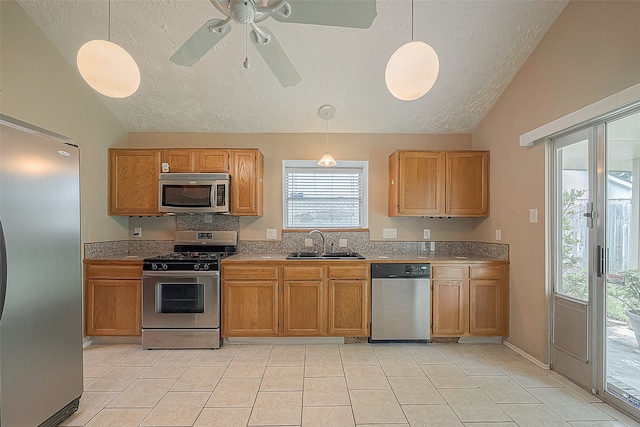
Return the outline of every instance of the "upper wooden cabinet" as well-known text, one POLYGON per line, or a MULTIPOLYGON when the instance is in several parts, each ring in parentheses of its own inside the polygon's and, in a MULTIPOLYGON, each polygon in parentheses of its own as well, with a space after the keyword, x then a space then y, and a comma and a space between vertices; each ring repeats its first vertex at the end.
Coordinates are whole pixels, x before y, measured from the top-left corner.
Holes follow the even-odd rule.
POLYGON ((441 216, 464 217, 480 217, 489 215, 489 151, 418 151, 396 150, 389 158, 389 201, 388 212, 389 216, 441 216))
POLYGON ((166 149, 162 151, 162 163, 168 163, 170 172, 178 172, 213 173, 228 173, 230 169, 230 150, 220 149, 166 149))
POLYGON ((108 215, 144 216, 149 215, 162 215, 158 210, 158 184, 162 163, 168 163, 170 172, 203 173, 229 173, 231 180, 231 199, 230 214, 238 216, 263 216, 263 177, 264 161, 263 154, 257 149, 109 149, 109 192, 108 215))
POLYGON ((158 188, 159 174, 161 167, 161 150, 155 149, 109 149, 109 192, 108 215, 160 215, 158 211, 158 188))
POLYGON ((232 162, 231 183, 231 215, 242 216, 263 216, 263 174, 264 162, 263 155, 258 149, 247 149, 245 150, 231 150, 232 162))

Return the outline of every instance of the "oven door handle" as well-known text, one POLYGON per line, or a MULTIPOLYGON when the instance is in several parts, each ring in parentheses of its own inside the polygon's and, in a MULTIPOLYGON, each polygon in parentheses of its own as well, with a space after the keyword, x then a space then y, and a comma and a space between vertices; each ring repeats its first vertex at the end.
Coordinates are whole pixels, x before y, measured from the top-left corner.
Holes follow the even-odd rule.
POLYGON ((193 277, 206 276, 219 276, 220 272, 216 270, 212 270, 204 271, 198 270, 168 271, 163 270, 161 271, 148 271, 144 270, 143 273, 143 278, 148 277, 188 277, 195 276, 193 277))

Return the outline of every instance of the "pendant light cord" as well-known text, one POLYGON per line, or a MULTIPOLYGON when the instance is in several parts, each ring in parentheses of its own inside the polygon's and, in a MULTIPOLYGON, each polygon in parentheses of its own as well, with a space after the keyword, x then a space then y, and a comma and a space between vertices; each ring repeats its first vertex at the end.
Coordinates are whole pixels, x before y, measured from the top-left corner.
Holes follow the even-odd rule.
POLYGON ((414 1, 412 0, 411 3, 411 31, 412 43, 414 40, 414 1))
POLYGON ((326 119, 326 152, 328 152, 328 125, 329 121, 330 120, 326 119))

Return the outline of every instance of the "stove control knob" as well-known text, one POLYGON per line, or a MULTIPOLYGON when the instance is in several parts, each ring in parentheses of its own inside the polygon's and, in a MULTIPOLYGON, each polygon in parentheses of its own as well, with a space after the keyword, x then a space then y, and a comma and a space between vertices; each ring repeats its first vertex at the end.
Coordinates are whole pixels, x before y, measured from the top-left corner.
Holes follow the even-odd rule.
POLYGON ((168 265, 166 264, 162 264, 161 268, 163 269, 161 270, 166 270, 168 269, 168 265))
POLYGON ((197 271, 200 270, 200 265, 198 264, 194 264, 193 267, 193 269, 197 271))
POLYGON ((152 263, 151 265, 151 269, 153 270, 157 270, 158 268, 157 264, 156 263, 152 263))
POLYGON ((204 267, 204 269, 205 271, 210 269, 210 265, 209 264, 205 264, 204 267))

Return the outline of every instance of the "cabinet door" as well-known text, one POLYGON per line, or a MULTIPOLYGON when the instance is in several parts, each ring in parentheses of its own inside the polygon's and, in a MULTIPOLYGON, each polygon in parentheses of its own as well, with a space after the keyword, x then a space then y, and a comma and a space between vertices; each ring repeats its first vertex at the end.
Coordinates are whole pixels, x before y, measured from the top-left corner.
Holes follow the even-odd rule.
POLYGON ((458 216, 480 217, 489 215, 489 153, 484 151, 471 151, 467 152, 446 152, 446 213, 451 215, 458 216))
POLYGON ((455 336, 465 334, 468 329, 468 288, 462 280, 433 280, 432 287, 433 285, 433 335, 455 336))
POLYGON ((465 334, 468 330, 469 319, 468 302, 468 265, 432 265, 432 311, 433 335, 450 336, 457 336, 465 334))
POLYGON ((238 216, 261 216, 263 211, 263 187, 262 183, 263 165, 263 157, 259 150, 232 150, 232 166, 231 189, 231 214, 238 216))
POLYGON ((440 152, 400 152, 398 174, 398 215, 414 216, 433 215, 443 214, 445 198, 444 187, 444 154, 440 152))
POLYGON ((370 317, 369 312, 369 288, 367 280, 328 280, 328 299, 329 327, 328 334, 334 336, 369 336, 369 321, 370 317))
POLYGON ((228 150, 206 149, 197 151, 196 164, 196 172, 209 173, 229 173, 230 151, 228 150))
POLYGON ((470 335, 504 336, 508 335, 508 298, 507 267, 500 265, 472 266, 470 270, 470 335))
POLYGON ((184 173, 195 172, 195 166, 196 154, 194 150, 190 149, 169 149, 167 150, 163 150, 162 155, 162 162, 169 164, 169 171, 172 173, 184 173))
POLYGON ((95 279, 86 281, 85 326, 86 336, 141 336, 141 280, 121 280, 95 279))
POLYGON ((110 149, 109 154, 109 215, 159 215, 158 208, 158 188, 159 174, 161 167, 161 155, 160 150, 154 150, 110 149))
POLYGON ((222 331, 224 337, 243 336, 277 336, 279 332, 278 324, 279 312, 279 306, 278 281, 257 280, 253 281, 246 281, 224 280, 222 288, 222 300, 223 304, 222 331))
POLYGON ((284 281, 283 324, 283 334, 286 336, 318 336, 323 335, 325 323, 324 321, 325 315, 323 308, 323 283, 320 279, 313 281, 284 281))

